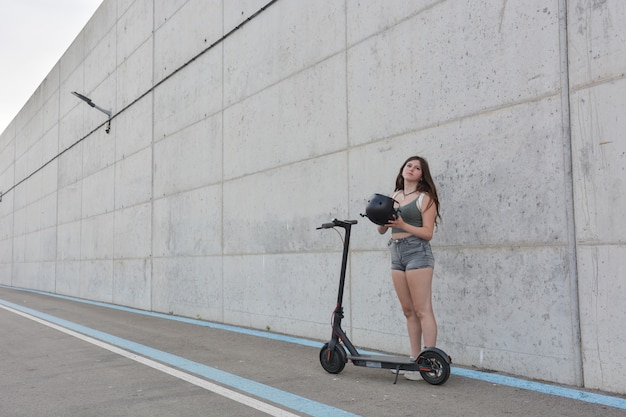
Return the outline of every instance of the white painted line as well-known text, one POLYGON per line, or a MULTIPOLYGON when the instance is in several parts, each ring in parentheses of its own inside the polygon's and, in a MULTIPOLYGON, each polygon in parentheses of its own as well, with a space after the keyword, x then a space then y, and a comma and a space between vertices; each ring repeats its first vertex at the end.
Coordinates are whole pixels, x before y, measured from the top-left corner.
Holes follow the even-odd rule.
POLYGON ((212 392, 272 416, 281 417, 299 417, 297 415, 250 397, 197 377, 128 351, 93 338, 63 327, 4 305, 0 304, 1 308, 51 328, 82 340, 115 353, 152 368, 175 377, 212 392))

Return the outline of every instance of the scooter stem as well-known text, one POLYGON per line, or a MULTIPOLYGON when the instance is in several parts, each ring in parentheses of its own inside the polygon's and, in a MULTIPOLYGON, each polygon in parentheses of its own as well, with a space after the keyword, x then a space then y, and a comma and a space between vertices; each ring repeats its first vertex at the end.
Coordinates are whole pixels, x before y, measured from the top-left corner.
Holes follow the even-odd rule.
POLYGON ((345 283, 345 278, 347 267, 351 230, 351 224, 335 220, 336 225, 341 227, 345 230, 343 250, 342 262, 340 276, 340 281, 337 302, 338 309, 342 307, 343 296, 345 283))

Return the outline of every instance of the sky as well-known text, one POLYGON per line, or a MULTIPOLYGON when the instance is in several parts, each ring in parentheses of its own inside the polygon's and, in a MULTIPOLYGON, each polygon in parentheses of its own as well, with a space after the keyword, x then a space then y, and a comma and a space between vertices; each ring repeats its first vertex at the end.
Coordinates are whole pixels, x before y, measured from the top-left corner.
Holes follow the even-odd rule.
POLYGON ((95 12, 103 0, 0 0, 0 133, 4 131, 72 43, 95 12))

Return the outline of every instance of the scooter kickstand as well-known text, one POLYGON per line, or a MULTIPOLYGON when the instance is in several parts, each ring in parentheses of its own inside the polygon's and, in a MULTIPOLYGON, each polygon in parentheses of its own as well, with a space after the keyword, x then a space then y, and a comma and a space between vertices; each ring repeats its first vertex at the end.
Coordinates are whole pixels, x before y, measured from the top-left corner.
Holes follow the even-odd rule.
POLYGON ((400 369, 400 365, 397 365, 395 371, 395 378, 393 384, 395 385, 397 382, 399 374, 400 369))

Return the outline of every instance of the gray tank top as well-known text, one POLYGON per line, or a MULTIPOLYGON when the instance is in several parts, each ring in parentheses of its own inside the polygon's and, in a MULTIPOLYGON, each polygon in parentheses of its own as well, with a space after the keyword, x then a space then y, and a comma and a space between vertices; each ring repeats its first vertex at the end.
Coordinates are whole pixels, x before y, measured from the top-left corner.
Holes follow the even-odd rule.
MULTIPOLYGON (((406 205, 398 207, 400 214, 404 221, 410 225, 418 227, 423 227, 423 221, 421 212, 418 207, 418 203, 420 204, 424 194, 420 194, 420 196, 406 205)), ((401 233, 406 232, 402 229, 392 228, 392 233, 401 233)))

